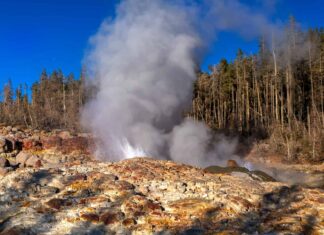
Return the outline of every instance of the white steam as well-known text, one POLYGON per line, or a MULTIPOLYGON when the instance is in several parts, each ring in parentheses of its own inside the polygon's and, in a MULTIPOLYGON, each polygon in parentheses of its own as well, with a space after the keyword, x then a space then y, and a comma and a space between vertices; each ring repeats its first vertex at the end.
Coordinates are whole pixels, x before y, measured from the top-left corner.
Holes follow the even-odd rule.
POLYGON ((162 1, 125 1, 118 7, 116 20, 110 23, 105 22, 97 34, 92 40, 94 47, 90 57, 97 79, 99 90, 96 99, 89 104, 85 111, 85 119, 95 133, 103 142, 103 149, 108 158, 115 160, 127 157, 123 155, 124 151, 119 145, 120 140, 126 139, 131 146, 139 146, 147 153, 153 156, 162 157, 166 154, 167 146, 167 134, 172 130, 173 126, 181 121, 182 111, 190 104, 192 83, 196 80, 194 54, 200 43, 200 39, 188 20, 190 19, 189 12, 172 5, 162 3, 162 1))
POLYGON ((257 21, 264 25, 270 25, 263 16, 253 17, 248 15, 251 11, 237 1, 206 1, 204 6, 209 5, 210 12, 206 13, 207 17, 202 17, 205 8, 186 4, 182 1, 154 0, 125 0, 118 7, 116 11, 116 18, 112 21, 104 21, 98 32, 91 40, 92 49, 87 57, 87 63, 94 75, 98 92, 96 96, 86 107, 83 113, 83 122, 101 141, 99 152, 107 160, 118 160, 139 155, 147 155, 162 158, 166 158, 199 166, 223 162, 230 158, 234 158, 236 142, 222 137, 215 138, 204 124, 188 119, 183 122, 183 112, 187 110, 191 103, 193 83, 196 79, 196 71, 203 49, 207 47, 204 38, 210 43, 210 28, 215 33, 219 30, 234 30, 241 29, 240 23, 241 19, 232 17, 243 12, 248 29, 238 31, 243 34, 258 31, 263 27, 257 21), (235 12, 228 14, 231 7, 235 12), (204 30, 204 25, 212 26, 204 30))
POLYGON ((169 140, 170 154, 172 160, 179 162, 184 162, 188 164, 198 166, 205 167, 209 165, 216 163, 224 166, 229 158, 238 161, 236 162, 241 162, 240 158, 234 154, 235 152, 237 143, 237 139, 228 139, 222 135, 217 135, 216 138, 212 135, 211 131, 204 123, 200 122, 193 121, 192 119, 186 119, 181 125, 175 126, 172 132, 171 137, 169 140))
POLYGON ((122 149, 122 156, 124 156, 126 158, 132 158, 138 156, 147 156, 147 154, 140 146, 136 147, 135 145, 135 147, 131 145, 130 144, 127 139, 123 139, 119 146, 117 147, 120 149, 122 149))
MULTIPOLYGON (((260 9, 257 11, 246 5, 237 0, 207 0, 206 4, 209 10, 207 12, 207 17, 210 27, 215 29, 218 31, 233 31, 238 33, 242 36, 248 39, 253 39, 262 36, 269 40, 274 36, 277 37, 281 36, 282 31, 280 22, 272 23, 274 22, 269 21, 266 13, 260 9)), ((266 4, 265 1, 262 3, 266 4)), ((270 1, 267 2, 270 4, 270 1)))

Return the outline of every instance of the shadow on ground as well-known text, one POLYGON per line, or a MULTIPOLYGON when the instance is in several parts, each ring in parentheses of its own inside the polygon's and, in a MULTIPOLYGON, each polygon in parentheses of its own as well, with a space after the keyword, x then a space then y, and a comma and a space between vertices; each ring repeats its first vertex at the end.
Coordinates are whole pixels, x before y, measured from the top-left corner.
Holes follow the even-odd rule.
MULTIPOLYGON (((197 218, 195 225, 190 228, 183 230, 183 228, 175 228, 178 234, 188 235, 195 234, 204 234, 207 232, 231 232, 228 234, 276 234, 280 233, 285 234, 312 234, 316 225, 316 216, 299 213, 308 207, 306 203, 299 203, 304 205, 298 206, 296 205, 304 199, 303 190, 300 186, 283 186, 263 195, 256 210, 244 212, 233 218, 229 217, 221 220, 217 219, 217 210, 212 213, 207 213, 201 218, 197 218)), ((26 186, 26 192, 23 197, 18 201, 7 201, 5 207, 2 203, 1 209, 0 214, 7 216, 0 219, 0 235, 33 234, 39 234, 43 231, 50 231, 54 224, 58 222, 56 216, 57 210, 48 210, 39 215, 32 224, 24 227, 23 225, 15 226, 12 221, 18 214, 22 206, 22 202, 30 200, 29 196, 37 193, 39 189, 30 188, 30 185, 39 185, 43 179, 51 180, 51 173, 45 169, 34 173, 22 184, 26 186), (14 213, 8 215, 9 210, 14 213)), ((110 230, 102 224, 95 224, 87 222, 83 222, 76 225, 69 234, 81 234, 86 235, 107 234, 111 234, 110 230)), ((36 209, 31 207, 23 212, 25 213, 36 209)), ((168 234, 167 231, 159 234, 168 234)), ((17 195, 22 193, 17 191, 17 195)))
POLYGON ((302 201, 304 197, 300 186, 290 186, 292 187, 282 186, 271 192, 263 195, 259 208, 255 211, 240 214, 234 218, 227 218, 215 223, 207 214, 204 220, 199 221, 200 226, 195 227, 195 226, 181 233, 182 235, 205 234, 207 229, 208 231, 223 232, 229 232, 235 234, 295 234, 312 234, 314 227, 316 224, 316 218, 311 215, 306 215, 302 217, 297 214, 299 212, 307 207, 307 205, 292 208, 291 205, 302 201))

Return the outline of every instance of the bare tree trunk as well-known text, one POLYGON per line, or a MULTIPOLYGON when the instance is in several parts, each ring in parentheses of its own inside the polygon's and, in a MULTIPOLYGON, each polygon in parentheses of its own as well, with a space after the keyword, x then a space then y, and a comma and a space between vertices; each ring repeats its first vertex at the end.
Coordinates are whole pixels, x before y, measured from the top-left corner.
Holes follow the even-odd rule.
POLYGON ((311 43, 309 43, 308 51, 309 53, 309 67, 310 73, 311 89, 311 106, 313 110, 315 108, 314 101, 314 86, 313 77, 312 64, 311 49, 311 43))
POLYGON ((67 120, 66 116, 67 118, 66 111, 66 98, 65 85, 66 84, 62 83, 62 87, 63 99, 63 112, 64 118, 63 116, 64 120, 64 125, 66 128, 67 124, 67 120))

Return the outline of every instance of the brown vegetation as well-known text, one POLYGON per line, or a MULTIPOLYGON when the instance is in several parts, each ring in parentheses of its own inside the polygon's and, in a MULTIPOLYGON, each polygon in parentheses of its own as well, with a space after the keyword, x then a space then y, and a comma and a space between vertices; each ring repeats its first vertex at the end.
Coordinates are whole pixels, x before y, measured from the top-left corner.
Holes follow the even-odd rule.
POLYGON ((211 73, 200 73, 195 86, 192 109, 189 115, 196 120, 201 120, 215 130, 227 130, 246 136, 254 136, 260 139, 269 138, 272 151, 284 154, 289 161, 294 160, 320 161, 324 160, 324 74, 324 30, 310 30, 306 32, 302 32, 297 29, 292 18, 286 33, 285 38, 277 47, 273 42, 271 48, 262 39, 260 43, 259 54, 247 56, 239 49, 236 59, 230 64, 224 59, 217 65, 210 67, 211 73))
POLYGON ((44 69, 39 80, 32 85, 31 90, 32 92, 29 98, 27 86, 26 84, 23 91, 22 86, 19 86, 16 90, 15 95, 10 81, 5 85, 3 95, 3 100, 0 104, 0 123, 7 125, 23 125, 26 127, 42 129, 64 128, 71 129, 80 129, 79 120, 80 109, 86 101, 87 95, 91 93, 89 89, 85 87, 85 70, 81 74, 80 79, 75 79, 73 74, 66 77, 61 71, 53 71, 52 75, 48 75, 44 69))

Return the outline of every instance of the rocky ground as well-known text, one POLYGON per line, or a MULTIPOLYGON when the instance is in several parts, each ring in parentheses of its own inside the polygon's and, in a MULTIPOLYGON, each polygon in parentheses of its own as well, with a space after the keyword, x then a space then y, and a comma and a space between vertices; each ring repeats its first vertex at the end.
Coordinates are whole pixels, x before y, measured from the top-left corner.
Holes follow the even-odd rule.
POLYGON ((28 130, 21 131, 10 127, 2 130, 0 140, 0 234, 324 234, 324 189, 302 187, 274 181, 258 172, 247 172, 232 165, 230 168, 214 168, 205 170, 168 161, 156 160, 148 158, 136 158, 113 163, 94 161, 90 155, 92 141, 90 136, 83 134, 74 134, 64 131, 44 132, 28 130))

